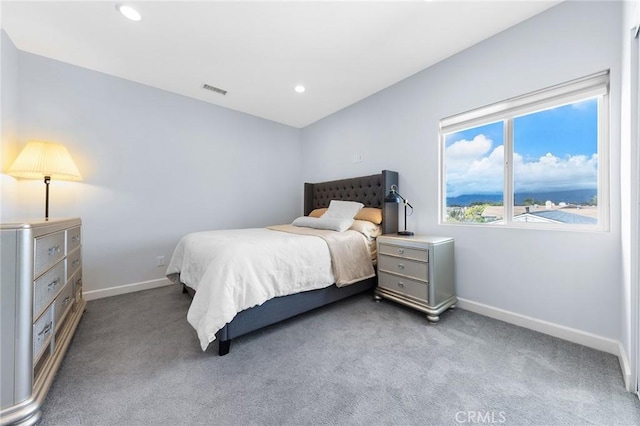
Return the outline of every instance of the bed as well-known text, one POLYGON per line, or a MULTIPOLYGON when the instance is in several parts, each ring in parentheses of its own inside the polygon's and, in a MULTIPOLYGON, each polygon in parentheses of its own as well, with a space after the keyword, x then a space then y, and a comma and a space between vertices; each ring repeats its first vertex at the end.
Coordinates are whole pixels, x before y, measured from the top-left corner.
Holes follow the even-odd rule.
MULTIPOLYGON (((229 353, 232 340, 243 335, 362 292, 371 291, 375 286, 378 278, 374 276, 345 286, 339 286, 334 283, 330 286, 271 298, 260 304, 237 312, 234 317, 215 333, 215 339, 218 343, 218 352, 220 356, 229 353)), ((365 207, 373 207, 381 210, 382 216, 380 231, 385 234, 397 232, 398 222, 398 211, 397 204, 383 202, 391 185, 398 185, 398 172, 384 170, 379 174, 318 183, 304 183, 304 215, 308 216, 312 211, 328 207, 332 200, 361 202, 365 207)), ((178 268, 171 268, 173 257, 166 275, 173 281, 182 285, 184 293, 188 293, 194 298, 190 312, 194 307, 196 291, 188 284, 189 280, 183 278, 178 268)), ((200 336, 202 347, 204 351, 211 339, 207 342, 200 336)), ((246 233, 250 238, 252 230, 237 230, 246 233)))

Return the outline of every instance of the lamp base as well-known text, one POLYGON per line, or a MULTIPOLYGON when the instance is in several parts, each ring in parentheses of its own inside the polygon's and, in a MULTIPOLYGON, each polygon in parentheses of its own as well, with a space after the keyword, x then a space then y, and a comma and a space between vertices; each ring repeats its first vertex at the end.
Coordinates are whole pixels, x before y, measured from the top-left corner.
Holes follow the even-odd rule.
POLYGON ((406 231, 399 231, 398 230, 397 235, 409 236, 413 236, 414 234, 413 232, 404 230, 406 231))

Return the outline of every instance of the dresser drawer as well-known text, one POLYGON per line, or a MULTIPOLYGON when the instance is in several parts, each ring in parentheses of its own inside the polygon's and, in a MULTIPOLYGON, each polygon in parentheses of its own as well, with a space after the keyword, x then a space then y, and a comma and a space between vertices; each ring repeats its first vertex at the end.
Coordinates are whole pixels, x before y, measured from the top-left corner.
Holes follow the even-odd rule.
POLYGON ((65 232, 61 231, 35 239, 35 246, 34 250, 35 254, 34 263, 34 276, 36 278, 64 257, 65 253, 65 232))
POLYGON ((34 284, 33 311, 34 319, 38 317, 41 313, 54 298, 58 292, 66 283, 65 261, 61 261, 55 266, 35 281, 34 284))
POLYGON ((400 274, 428 282, 428 264, 424 262, 416 261, 408 259, 395 257, 384 255, 379 255, 378 266, 378 270, 400 274))
POLYGON ((72 283, 73 281, 75 300, 74 307, 74 311, 76 311, 78 307, 78 303, 83 299, 82 276, 82 269, 80 269, 73 278, 72 283))
POLYGON ((47 345, 50 341, 53 334, 53 305, 51 305, 33 326, 33 357, 34 361, 38 360, 47 347, 47 345))
POLYGON ((74 300, 74 286, 72 281, 70 280, 65 286, 55 300, 54 305, 55 330, 58 331, 62 322, 63 318, 69 311, 72 308, 74 300))
POLYGON ((67 276, 71 276, 80 268, 81 264, 81 250, 76 250, 69 254, 67 258, 67 276))
POLYGON ((402 257, 421 261, 428 262, 428 250, 423 250, 412 248, 403 247, 381 243, 379 245, 379 250, 380 254, 383 254, 402 257))
POLYGON ((70 253, 81 245, 81 227, 78 226, 67 230, 66 233, 67 237, 66 238, 67 245, 66 243, 67 250, 66 253, 68 254, 70 253))
POLYGON ((428 292, 427 283, 390 274, 382 272, 379 272, 378 286, 421 300, 419 301, 427 302, 428 298, 428 292))

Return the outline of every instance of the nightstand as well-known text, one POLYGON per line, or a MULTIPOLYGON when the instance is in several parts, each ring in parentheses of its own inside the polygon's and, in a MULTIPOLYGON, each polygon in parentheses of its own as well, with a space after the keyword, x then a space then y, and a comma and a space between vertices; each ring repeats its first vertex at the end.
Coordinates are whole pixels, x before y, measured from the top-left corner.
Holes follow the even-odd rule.
POLYGON ((449 308, 453 308, 457 300, 455 293, 454 262, 454 243, 453 238, 424 236, 420 235, 410 236, 385 235, 377 237, 377 253, 378 283, 374 296, 377 302, 383 298, 397 302, 425 313, 429 321, 435 323, 439 321, 440 314, 449 308))

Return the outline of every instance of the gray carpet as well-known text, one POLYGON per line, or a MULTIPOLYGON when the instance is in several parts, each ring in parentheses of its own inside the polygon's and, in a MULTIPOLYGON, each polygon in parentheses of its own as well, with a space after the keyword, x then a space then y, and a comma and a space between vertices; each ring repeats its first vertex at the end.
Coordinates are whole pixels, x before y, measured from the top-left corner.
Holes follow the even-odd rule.
POLYGON ((387 301, 375 304, 369 295, 360 295, 235 340, 227 357, 217 356, 215 343, 203 354, 193 331, 186 321, 189 299, 176 285, 132 294, 91 301, 43 407, 42 425, 407 425, 445 425, 478 424, 535 425, 640 424, 640 401, 625 391, 617 357, 462 310, 446 312, 437 326, 428 325, 423 315, 387 301))

